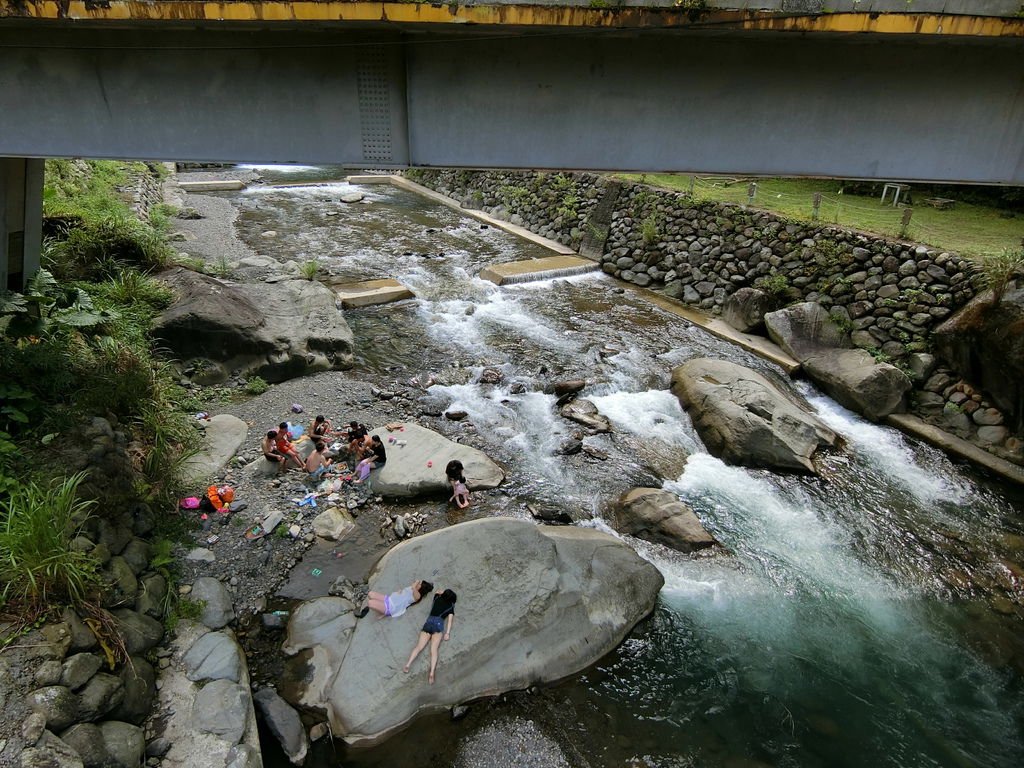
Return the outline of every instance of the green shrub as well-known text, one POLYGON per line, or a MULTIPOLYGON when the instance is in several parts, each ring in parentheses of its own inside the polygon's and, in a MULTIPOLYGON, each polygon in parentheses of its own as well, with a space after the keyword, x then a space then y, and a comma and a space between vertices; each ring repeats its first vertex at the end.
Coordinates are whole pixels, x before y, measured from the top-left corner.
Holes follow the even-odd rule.
POLYGON ((1010 282, 1020 275, 1024 273, 1024 249, 1018 250, 1004 250, 1001 254, 984 256, 979 263, 983 285, 992 291, 993 295, 992 305, 998 305, 1001 301, 1010 282))
POLYGON ((259 395, 265 393, 270 385, 261 377, 257 376, 253 376, 248 379, 245 385, 245 392, 251 395, 259 395))
POLYGON ((319 260, 311 259, 300 265, 299 272, 303 278, 311 281, 316 279, 320 266, 319 260))
POLYGON ((645 245, 651 245, 657 242, 661 235, 658 219, 655 214, 650 214, 641 221, 641 237, 645 245))
POLYGON ((43 486, 33 481, 22 483, 12 489, 8 497, 0 503, 0 581, 4 582, 0 596, 0 603, 31 610, 65 602, 76 604, 86 599, 98 581, 96 559, 90 554, 75 550, 71 544, 88 516, 92 502, 77 499, 77 489, 85 476, 81 473, 43 486))
POLYGON ((170 258, 171 252, 162 235, 150 226, 127 214, 119 214, 83 221, 82 225, 72 229, 65 240, 51 243, 46 251, 47 266, 62 278, 95 279, 117 274, 124 265, 151 269, 164 267, 170 258))
POLYGON ((767 276, 760 278, 757 282, 758 287, 771 296, 777 298, 784 296, 790 289, 790 283, 787 277, 783 273, 775 272, 767 276))

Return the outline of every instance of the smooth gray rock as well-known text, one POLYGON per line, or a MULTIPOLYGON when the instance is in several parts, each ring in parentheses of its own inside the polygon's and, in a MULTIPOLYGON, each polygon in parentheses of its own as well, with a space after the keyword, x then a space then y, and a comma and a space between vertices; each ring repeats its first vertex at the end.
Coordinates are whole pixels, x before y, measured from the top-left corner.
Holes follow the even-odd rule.
POLYGON ((344 509, 337 507, 331 507, 322 512, 313 519, 311 524, 314 532, 319 537, 335 541, 342 539, 354 528, 355 522, 351 515, 344 509))
POLYGON ((226 679, 235 682, 240 682, 243 668, 242 653, 236 641, 225 632, 210 632, 198 638, 184 655, 182 659, 188 679, 194 682, 206 680, 226 679))
POLYGON ((138 768, 141 764, 145 754, 145 737, 142 728, 131 724, 117 721, 107 721, 100 724, 104 744, 116 768, 138 768))
POLYGON ((462 702, 565 677, 589 666, 620 643, 636 622, 652 610, 663 580, 656 568, 615 537, 591 529, 541 526, 524 520, 489 518, 467 522, 408 540, 386 553, 370 576, 370 587, 388 593, 432 572, 437 563, 444 563, 444 581, 435 587, 454 589, 466 611, 458 613, 451 640, 442 644, 436 684, 427 684, 427 657, 421 655, 407 676, 401 670, 428 609, 427 600, 409 609, 409 616, 398 619, 362 619, 348 641, 336 635, 294 657, 303 678, 288 694, 290 702, 328 717, 335 735, 354 743, 379 740, 421 713, 444 710, 462 702))
POLYGON ((701 438, 711 453, 732 464, 811 472, 817 472, 811 459, 818 449, 835 444, 837 436, 795 396, 764 376, 743 366, 723 360, 696 358, 674 369, 672 375, 672 391, 689 413, 701 438))
POLYGON ((91 650, 97 647, 98 643, 96 636, 93 632, 71 608, 65 608, 61 615, 61 620, 68 625, 71 635, 71 642, 69 650, 72 652, 87 651, 91 650))
POLYGON ((112 759, 106 748, 102 732, 98 725, 91 723, 81 723, 73 726, 61 734, 61 740, 77 752, 86 768, 107 768, 110 764, 112 759))
POLYGON ((175 292, 177 300, 155 320, 153 335, 179 359, 204 359, 212 362, 202 383, 218 383, 237 370, 243 375, 256 374, 271 382, 277 382, 319 371, 347 368, 352 365, 353 337, 334 293, 326 286, 316 281, 289 279, 274 283, 232 283, 176 267, 162 273, 157 278, 175 292))
POLYGON ((265 723, 277 739, 289 760, 296 765, 301 765, 305 759, 309 744, 309 739, 297 712, 271 688, 264 688, 253 695, 254 702, 265 723))
POLYGON ((80 706, 79 719, 85 721, 94 721, 101 718, 121 704, 124 697, 124 689, 120 677, 105 673, 97 673, 79 693, 80 706))
POLYGON ((111 555, 119 555, 133 538, 133 533, 130 525, 126 526, 122 524, 120 520, 109 520, 101 517, 98 524, 99 536, 96 544, 106 546, 111 555))
POLYGON ((386 446, 388 460, 384 467, 371 473, 372 491, 387 497, 409 497, 430 494, 450 494, 450 486, 445 474, 445 466, 452 460, 462 461, 467 484, 470 490, 494 488, 504 480, 504 471, 480 450, 453 442, 433 431, 407 422, 403 431, 389 432, 384 428, 373 430, 373 434, 379 435, 386 446), (402 446, 387 442, 389 436, 406 443, 402 446))
POLYGON ((764 319, 769 337, 788 354, 801 363, 807 357, 824 349, 849 348, 851 344, 849 337, 833 322, 825 308, 814 302, 805 302, 765 314, 764 319))
POLYGON ((141 656, 133 656, 128 663, 124 665, 119 675, 124 689, 124 696, 121 704, 109 713, 112 719, 141 725, 150 713, 156 692, 156 673, 152 665, 141 656))
POLYGON ((122 553, 121 556, 130 567, 135 575, 137 576, 147 569, 149 565, 150 555, 150 547, 148 543, 141 539, 135 538, 130 541, 122 553))
POLYGON ((227 624, 235 618, 233 604, 230 592, 220 581, 211 577, 199 577, 193 584, 189 599, 206 603, 199 621, 211 629, 219 629, 227 624))
POLYGON ((212 734, 232 744, 238 744, 245 733, 249 723, 250 700, 248 690, 239 684, 226 680, 218 680, 210 683, 198 692, 193 703, 191 716, 193 729, 212 734))
POLYGON ((816 354, 801 361, 806 375, 831 397, 841 404, 873 421, 880 421, 891 413, 905 411, 905 395, 912 387, 912 382, 901 370, 889 364, 876 362, 869 352, 861 349, 821 350, 816 354))
POLYGON ((73 691, 76 691, 85 685, 99 670, 103 663, 99 656, 87 653, 80 653, 67 658, 63 664, 60 684, 67 687, 73 691))
POLYGON ((136 612, 144 614, 159 620, 163 615, 164 604, 167 594, 167 581, 161 573, 151 572, 144 575, 139 582, 139 591, 134 608, 136 612))
POLYGON ((134 605, 138 592, 138 583, 135 572, 124 558, 120 556, 113 556, 110 560, 107 567, 108 575, 111 585, 110 589, 104 592, 104 603, 109 606, 134 605))
POLYGON ((915 383, 927 381, 932 375, 937 365, 937 360, 933 355, 925 353, 913 353, 908 355, 906 360, 911 378, 915 383))
POLYGON ((707 548, 716 544, 716 539, 705 530, 692 508, 681 501, 673 493, 655 488, 635 488, 620 496, 616 516, 617 528, 620 532, 631 535, 688 553, 707 548))
POLYGON ((259 752, 247 744, 240 744, 231 748, 228 752, 225 761, 225 768, 262 768, 263 763, 259 752))
POLYGON ((31 692, 28 697, 28 705, 32 711, 42 714, 46 719, 46 727, 52 731, 62 731, 77 721, 80 709, 80 703, 77 695, 70 691, 67 687, 54 685, 42 688, 31 692))
POLYGON ((355 607, 349 600, 339 597, 319 597, 302 603, 294 609, 289 618, 287 635, 282 650, 290 656, 302 650, 325 644, 329 644, 336 639, 340 640, 347 637, 357 624, 354 614, 355 607))
POLYGON ((34 677, 35 683, 38 687, 43 687, 60 684, 63 671, 62 663, 54 659, 47 659, 42 662, 37 669, 34 677))
POLYGON ((606 433, 611 431, 611 425, 609 420, 599 412, 597 406, 591 401, 584 399, 577 399, 563 406, 560 411, 562 416, 576 422, 586 426, 591 433, 606 433))
POLYGON ((113 611, 129 655, 142 654, 159 643, 163 636, 163 626, 153 618, 125 609, 113 611))
POLYGON ((773 308, 773 299, 765 292, 755 288, 745 287, 737 290, 726 299, 722 313, 722 319, 738 331, 745 333, 755 332, 764 327, 764 316, 773 308))
POLYGON ((44 715, 38 712, 32 712, 25 720, 22 724, 21 732, 22 738, 26 746, 32 746, 39 740, 46 728, 46 719, 44 715))
POLYGON ((247 423, 237 417, 229 414, 218 414, 200 423, 203 427, 203 438, 201 450, 187 461, 183 470, 185 478, 195 484, 202 484, 215 475, 234 457, 245 442, 248 431, 247 423))
POLYGON ((84 768, 84 764, 76 751, 49 731, 45 731, 37 744, 24 750, 20 755, 21 768, 84 768))

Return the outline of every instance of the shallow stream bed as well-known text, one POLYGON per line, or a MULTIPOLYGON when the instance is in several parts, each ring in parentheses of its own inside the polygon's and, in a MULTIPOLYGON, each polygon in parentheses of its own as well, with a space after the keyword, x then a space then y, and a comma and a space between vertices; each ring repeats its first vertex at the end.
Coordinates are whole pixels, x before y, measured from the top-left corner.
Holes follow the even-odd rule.
MULTIPOLYGON (((418 297, 398 304, 346 312, 357 341, 357 374, 387 385, 452 369, 469 371, 428 389, 425 402, 468 412, 466 421, 436 423, 487 451, 509 471, 502 494, 480 497, 476 514, 524 514, 525 501, 562 506, 584 524, 607 530, 608 502, 635 485, 661 484, 692 505, 729 554, 692 558, 630 538, 629 543, 662 570, 666 582, 654 615, 635 629, 623 645, 591 669, 557 685, 473 705, 464 721, 429 716, 378 748, 359 751, 318 743, 308 764, 420 768, 464 764, 459 748, 483 729, 511 718, 533 720, 575 766, 1018 766, 1024 764, 1024 524, 1020 491, 1000 485, 893 430, 869 424, 803 383, 794 385, 846 444, 823 459, 820 477, 793 476, 727 466, 706 452, 685 413, 667 389, 672 367, 699 355, 725 358, 784 379, 780 370, 653 306, 601 274, 500 288, 476 277, 482 265, 545 255, 542 249, 410 193, 383 186, 352 187, 341 183, 320 186, 268 186, 222 195, 239 208, 238 233, 259 255, 300 262, 316 259, 340 281, 396 277, 418 297), (554 453, 577 428, 559 416, 545 383, 585 376, 587 397, 614 423, 613 434, 585 439, 609 459, 554 453), (477 382, 483 367, 499 368, 504 381, 490 386, 477 382), (342 193, 364 192, 362 203, 340 203, 342 193)), ((314 178, 267 169, 275 184, 314 178)), ((445 668, 443 655, 437 682, 459 671, 445 668)))

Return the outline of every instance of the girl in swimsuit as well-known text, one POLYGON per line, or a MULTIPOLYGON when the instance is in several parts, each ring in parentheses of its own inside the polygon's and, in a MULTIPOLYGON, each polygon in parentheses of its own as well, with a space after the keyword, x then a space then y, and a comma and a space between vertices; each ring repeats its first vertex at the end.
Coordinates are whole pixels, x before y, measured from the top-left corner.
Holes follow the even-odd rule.
POLYGON ((402 590, 387 595, 373 591, 369 592, 367 603, 355 614, 357 618, 362 618, 371 609, 383 616, 394 617, 401 616, 410 606, 419 602, 422 598, 433 590, 433 586, 430 582, 423 580, 417 580, 411 585, 402 590))
POLYGON ((403 671, 407 673, 410 667, 420 653, 429 642, 430 646, 430 662, 428 680, 430 684, 434 682, 440 644, 443 636, 444 641, 450 640, 450 635, 454 620, 454 609, 457 598, 456 594, 450 589, 446 589, 434 596, 430 613, 421 631, 416 645, 411 653, 403 671))

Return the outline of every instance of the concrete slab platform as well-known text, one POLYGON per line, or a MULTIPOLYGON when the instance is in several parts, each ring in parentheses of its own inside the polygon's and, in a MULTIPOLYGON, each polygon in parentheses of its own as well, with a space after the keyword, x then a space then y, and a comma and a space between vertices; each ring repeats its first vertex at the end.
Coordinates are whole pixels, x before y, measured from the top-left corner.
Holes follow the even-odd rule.
POLYGON ((480 271, 479 276, 498 285, 503 285, 582 274, 599 270, 599 265, 595 262, 578 256, 568 255, 558 255, 550 257, 503 263, 486 267, 480 271))
POLYGON ((344 180, 348 183, 356 185, 391 184, 395 176, 387 174, 365 174, 361 175, 348 175, 344 180))
POLYGON ((353 283, 339 284, 332 286, 341 300, 343 308, 354 308, 384 304, 415 297, 414 293, 395 279, 380 279, 353 283))
POLYGON ((241 190, 246 188, 246 183, 240 180, 211 180, 207 181, 184 181, 178 182, 178 186, 183 190, 188 192, 229 191, 234 191, 241 190))

